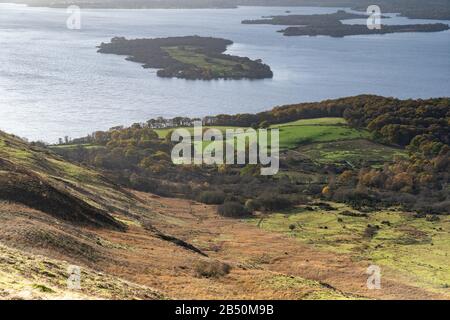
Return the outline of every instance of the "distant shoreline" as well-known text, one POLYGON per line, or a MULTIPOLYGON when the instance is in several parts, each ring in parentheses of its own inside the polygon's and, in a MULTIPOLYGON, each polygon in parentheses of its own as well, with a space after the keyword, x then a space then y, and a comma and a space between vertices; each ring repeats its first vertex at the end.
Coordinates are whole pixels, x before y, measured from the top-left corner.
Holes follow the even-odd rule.
MULTIPOLYGON (((379 25, 379 28, 374 28, 370 29, 366 24, 345 24, 341 21, 355 19, 367 19, 368 15, 350 13, 343 10, 339 10, 335 13, 325 14, 301 15, 282 15, 266 17, 254 20, 243 20, 241 24, 254 25, 275 25, 284 26, 287 28, 277 31, 286 36, 329 36, 337 38, 341 38, 346 36, 359 35, 376 35, 393 33, 416 32, 436 32, 445 31, 450 29, 449 25, 444 23, 424 24, 392 25, 379 25)), ((381 18, 389 18, 382 15, 381 18)))
MULTIPOLYGON (((1 3, 22 4, 32 7, 59 8, 66 8, 71 5, 77 5, 83 8, 90 9, 197 9, 236 9, 240 7, 287 7, 294 8, 299 7, 346 8, 360 12, 364 12, 370 3, 363 0, 334 1, 324 0, 315 1, 303 0, 281 0, 280 3, 274 4, 268 0, 192 0, 188 3, 180 0, 166 0, 163 2, 156 0, 137 0, 131 1, 121 0, 113 3, 107 0, 78 0, 70 1, 62 0, 55 2, 55 0, 9 0, 1 3)), ((380 6, 383 13, 397 13, 401 16, 412 19, 443 20, 450 20, 450 8, 446 5, 440 3, 432 7, 428 5, 417 6, 417 4, 408 7, 389 2, 385 0, 380 0, 380 6)))

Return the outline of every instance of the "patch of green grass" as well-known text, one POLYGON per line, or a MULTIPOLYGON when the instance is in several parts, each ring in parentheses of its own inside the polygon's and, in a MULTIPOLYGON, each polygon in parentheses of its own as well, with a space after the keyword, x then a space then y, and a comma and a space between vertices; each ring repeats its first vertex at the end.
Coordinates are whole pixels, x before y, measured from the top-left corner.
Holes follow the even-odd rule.
POLYGON ((48 148, 55 150, 62 149, 66 149, 71 150, 82 147, 82 148, 89 149, 93 149, 104 148, 103 146, 99 146, 90 144, 69 144, 65 145, 53 145, 48 148))
POLYGON ((11 139, 6 140, 2 139, 0 139, 0 156, 1 154, 5 155, 13 161, 18 161, 22 163, 29 163, 33 161, 33 153, 28 150, 29 149, 19 147, 15 141, 11 139))
POLYGON ((290 149, 300 146, 298 145, 320 142, 324 142, 367 138, 371 135, 368 132, 344 126, 328 125, 302 125, 300 126, 283 126, 279 127, 280 133, 280 149, 290 149))
POLYGON ((54 293, 56 292, 52 289, 44 285, 40 284, 33 284, 33 288, 38 290, 44 293, 54 293))
POLYGON ((278 127, 289 126, 310 125, 346 125, 347 121, 343 118, 335 117, 330 117, 328 118, 320 118, 306 119, 302 119, 295 121, 282 124, 274 125, 270 126, 275 128, 278 127))
POLYGON ((243 69, 245 70, 247 66, 244 64, 239 63, 229 60, 217 58, 213 58, 209 57, 205 54, 197 52, 195 47, 183 46, 185 47, 176 46, 174 47, 163 47, 162 49, 166 51, 172 58, 183 63, 193 65, 199 68, 209 70, 215 74, 221 75, 223 76, 232 75, 234 72, 233 68, 238 64, 242 65, 243 69))
MULTIPOLYGON (((292 213, 287 214, 279 213, 270 215, 264 219, 260 227, 265 230, 282 233, 297 240, 324 250, 340 253, 350 254, 359 260, 364 259, 394 271, 394 276, 403 277, 409 283, 433 290, 443 292, 450 284, 450 216, 441 216, 440 221, 432 222, 422 218, 414 218, 413 214, 391 210, 378 211, 371 213, 366 217, 341 216, 340 212, 352 209, 340 204, 333 204, 337 211, 307 211, 300 208, 292 213), (364 237, 364 231, 369 224, 381 227, 373 238, 364 237), (292 223, 296 226, 295 230, 288 229, 292 223)), ((259 221, 259 216, 249 221, 256 225, 259 221)))
POLYGON ((65 178, 71 178, 80 181, 93 182, 97 182, 99 174, 88 169, 60 159, 45 151, 32 148, 24 142, 16 139, 14 137, 5 135, 4 140, 0 135, 0 155, 15 163, 23 165, 27 168, 38 172, 44 176, 49 176, 58 175, 65 178))
POLYGON ((391 161, 396 156, 406 156, 406 153, 403 149, 395 148, 379 144, 363 139, 357 139, 359 140, 329 142, 312 144, 301 147, 298 151, 302 154, 307 156, 313 160, 323 164, 335 163, 337 162, 346 161, 353 164, 355 163, 368 162, 374 165, 381 164, 387 161, 391 161))
POLYGON ((52 158, 48 158, 47 160, 51 166, 55 169, 59 170, 63 176, 75 179, 79 181, 90 182, 94 182, 98 180, 99 174, 88 169, 65 161, 61 161, 57 159, 52 158))
MULTIPOLYGON (((371 135, 366 131, 352 128, 346 125, 344 118, 319 118, 317 119, 307 119, 279 125, 275 125, 270 128, 276 128, 280 130, 280 148, 281 150, 294 148, 300 145, 313 143, 346 140, 350 140, 362 138, 367 138, 371 135)), ((164 138, 174 129, 157 129, 155 130, 160 138, 164 138)), ((203 128, 210 128, 219 129, 224 134, 226 129, 239 129, 238 127, 220 126, 206 126, 203 128)), ((192 135, 194 130, 192 126, 186 128, 192 135)), ((211 143, 209 142, 203 142, 203 148, 211 143)), ((246 130, 249 128, 240 128, 246 130)))
MULTIPOLYGON (((159 138, 164 139, 170 133, 174 130, 177 129, 185 129, 189 131, 192 135, 194 132, 194 128, 192 127, 180 127, 176 128, 171 128, 155 129, 154 131, 158 134, 159 138)), ((220 130, 224 135, 226 130, 227 129, 237 129, 241 127, 223 126, 203 126, 203 129, 207 129, 209 128, 216 129, 220 130)), ((243 128, 244 130, 248 128, 243 128)))

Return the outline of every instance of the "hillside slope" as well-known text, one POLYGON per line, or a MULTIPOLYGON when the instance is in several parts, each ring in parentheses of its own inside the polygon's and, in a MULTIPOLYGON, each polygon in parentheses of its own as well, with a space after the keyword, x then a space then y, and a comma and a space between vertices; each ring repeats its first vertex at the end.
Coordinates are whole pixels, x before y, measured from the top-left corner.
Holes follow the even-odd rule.
MULTIPOLYGON (((212 274, 206 276, 215 278, 214 266, 229 265, 212 258, 194 245, 166 232, 179 233, 178 227, 186 231, 191 229, 180 225, 180 219, 158 212, 161 204, 144 195, 136 195, 115 185, 93 170, 63 160, 49 151, 29 144, 14 136, 0 132, 0 176, 2 183, 0 190, 0 298, 5 299, 159 299, 167 297, 189 297, 178 293, 180 279, 199 287, 209 280, 199 275, 199 266, 212 267, 212 274), (67 289, 68 265, 81 266, 81 290, 67 289), (156 287, 165 293, 160 293, 150 287, 156 287)), ((312 290, 331 296, 342 297, 348 296, 313 281, 304 284, 312 290)), ((197 292, 196 297, 218 298, 226 296, 224 292, 209 293, 197 292)), ((239 284, 231 279, 232 286, 238 289, 239 284)), ((240 292, 241 297, 251 294, 240 292)))
POLYGON ((122 232, 126 230, 126 226, 110 214, 120 211, 124 212, 123 207, 133 201, 132 197, 125 191, 103 178, 99 173, 65 161, 47 150, 32 146, 17 137, 0 132, 0 295, 0 299, 93 299, 116 298, 141 298, 152 299, 163 297, 152 289, 130 283, 92 270, 93 264, 105 255, 93 247, 94 242, 100 243, 94 233, 87 232, 87 227, 94 232, 101 228, 122 232), (84 266, 82 276, 90 285, 79 291, 71 291, 66 288, 68 262, 62 261, 62 259, 84 266), (56 261, 50 257, 61 259, 56 261))
POLYGON ((314 245, 302 243, 289 236, 266 231, 243 220, 223 218, 217 215, 215 206, 209 206, 186 200, 162 198, 151 194, 126 190, 110 182, 99 172, 61 159, 50 151, 33 146, 11 135, 0 133, 0 175, 5 183, 0 189, 0 299, 201 299, 386 299, 449 298, 447 291, 420 287, 387 268, 383 274, 383 290, 367 290, 365 270, 371 261, 365 260, 355 261, 351 254, 338 254, 317 249, 314 245), (80 266, 81 270, 80 290, 67 288, 68 265, 80 266))
POLYGON ((101 185, 107 190, 114 190, 118 188, 109 183, 98 174, 90 170, 67 162, 46 150, 31 146, 16 137, 0 132, 0 199, 17 202, 45 212, 60 219, 78 224, 100 227, 106 227, 123 230, 124 226, 109 215, 92 196, 89 189, 89 185, 97 184, 101 185), (84 187, 79 187, 79 183, 83 183, 84 187))

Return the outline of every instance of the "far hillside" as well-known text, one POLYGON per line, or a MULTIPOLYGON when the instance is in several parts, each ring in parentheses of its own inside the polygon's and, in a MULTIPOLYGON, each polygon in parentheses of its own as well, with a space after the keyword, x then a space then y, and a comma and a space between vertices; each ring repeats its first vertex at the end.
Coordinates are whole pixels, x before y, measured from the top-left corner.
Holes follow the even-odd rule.
MULTIPOLYGON (((87 8, 131 8, 135 9, 150 8, 235 8, 238 6, 274 6, 273 0, 191 0, 187 1, 183 0, 136 0, 132 1, 124 0, 76 0, 72 1, 62 0, 9 0, 6 2, 17 3, 25 3, 32 6, 63 7, 66 8, 69 3, 78 5, 87 8)), ((377 4, 381 7, 382 12, 390 12, 399 13, 403 16, 415 19, 429 19, 450 20, 450 9, 447 0, 431 0, 427 1, 417 0, 377 0, 377 4)), ((372 0, 277 0, 276 6, 296 6, 351 7, 352 9, 365 12, 368 6, 374 4, 372 0)))

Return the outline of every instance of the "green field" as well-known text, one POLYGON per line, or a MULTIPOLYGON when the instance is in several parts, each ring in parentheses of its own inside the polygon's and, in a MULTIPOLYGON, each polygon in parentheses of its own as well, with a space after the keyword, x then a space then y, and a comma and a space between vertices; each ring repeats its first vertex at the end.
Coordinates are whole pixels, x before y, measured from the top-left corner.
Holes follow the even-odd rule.
POLYGON ((328 164, 345 161, 351 164, 369 163, 373 166, 381 165, 383 162, 390 161, 396 156, 406 156, 406 153, 403 149, 391 147, 383 145, 363 139, 347 141, 347 140, 334 142, 316 143, 303 146, 298 149, 298 152, 321 164, 328 164))
MULTIPOLYGON (((155 129, 154 131, 158 134, 159 138, 164 139, 168 134, 177 129, 185 129, 189 131, 192 135, 194 132, 194 128, 192 127, 178 127, 176 128, 171 128, 155 129)), ((203 129, 207 128, 218 129, 224 133, 226 129, 237 129, 240 127, 224 126, 203 126, 203 129)))
POLYGON ((303 119, 287 123, 270 126, 273 128, 278 128, 280 131, 280 149, 290 149, 298 147, 298 146, 312 143, 345 140, 364 138, 367 138, 371 135, 366 131, 352 128, 346 125, 347 123, 345 119, 341 118, 318 118, 314 119, 303 119))
POLYGON ((326 125, 299 125, 297 126, 294 125, 290 126, 279 126, 280 134, 280 150, 296 148, 301 145, 312 143, 356 139, 367 138, 371 135, 366 131, 355 129, 346 126, 326 125))
MULTIPOLYGON (((371 135, 366 131, 352 128, 346 125, 346 121, 342 118, 319 118, 315 119, 304 119, 293 122, 271 126, 272 129, 276 128, 280 130, 280 150, 296 148, 300 145, 318 142, 323 142, 367 138, 371 135)), ((160 138, 165 138, 167 134, 174 129, 157 129, 155 130, 160 138)), ((209 126, 203 128, 215 128, 220 130, 223 132, 227 129, 236 129, 239 127, 221 126, 209 126)), ((193 128, 191 127, 185 128, 186 129, 193 133, 193 128)), ((206 142, 206 146, 210 143, 206 142)))
POLYGON ((306 119, 302 119, 295 121, 282 124, 274 125, 270 126, 273 127, 296 126, 311 125, 347 125, 347 121, 343 118, 329 117, 331 118, 322 118, 306 119))
MULTIPOLYGON (((359 217, 348 216, 340 214, 345 211, 357 212, 342 204, 330 203, 337 210, 331 211, 325 211, 315 206, 315 211, 308 211, 300 208, 288 213, 279 213, 266 216, 259 227, 265 230, 281 233, 305 243, 312 245, 323 250, 352 255, 357 260, 363 259, 387 268, 398 277, 405 277, 410 283, 443 292, 449 292, 450 280, 450 240, 448 236, 450 229, 450 216, 440 216, 440 221, 431 222, 424 218, 414 218, 413 214, 400 211, 395 209, 378 211, 359 217), (380 227, 376 235, 371 238, 364 235, 367 224, 376 225, 380 227), (291 231, 289 225, 294 225, 295 229, 291 231)), ((260 221, 260 217, 248 220, 255 225, 260 221)))
POLYGON ((231 75, 235 72, 235 68, 237 65, 242 66, 243 70, 248 70, 249 68, 244 64, 239 63, 229 60, 209 57, 205 54, 197 52, 195 47, 183 46, 185 47, 176 46, 174 47, 162 47, 162 49, 168 53, 172 58, 183 63, 193 65, 201 69, 210 70, 213 74, 226 77, 227 75, 231 75))

